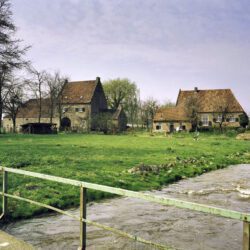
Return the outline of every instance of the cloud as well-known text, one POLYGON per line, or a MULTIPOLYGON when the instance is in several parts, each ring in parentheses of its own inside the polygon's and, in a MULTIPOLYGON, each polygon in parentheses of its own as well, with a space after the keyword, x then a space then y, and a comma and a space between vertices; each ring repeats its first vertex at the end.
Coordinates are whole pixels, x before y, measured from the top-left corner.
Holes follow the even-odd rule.
POLYGON ((118 0, 38 0, 34 1, 26 0, 13 0, 14 19, 19 29, 18 35, 34 47, 28 54, 38 67, 60 69, 73 78, 89 78, 98 75, 108 78, 116 76, 127 76, 138 82, 143 96, 153 94, 160 99, 174 98, 179 88, 189 88, 199 82, 202 88, 219 87, 231 87, 237 94, 249 111, 249 105, 246 100, 250 99, 250 90, 248 86, 249 73, 248 66, 250 62, 250 6, 248 1, 219 0, 189 0, 185 1, 179 0, 130 0, 126 1, 118 0))

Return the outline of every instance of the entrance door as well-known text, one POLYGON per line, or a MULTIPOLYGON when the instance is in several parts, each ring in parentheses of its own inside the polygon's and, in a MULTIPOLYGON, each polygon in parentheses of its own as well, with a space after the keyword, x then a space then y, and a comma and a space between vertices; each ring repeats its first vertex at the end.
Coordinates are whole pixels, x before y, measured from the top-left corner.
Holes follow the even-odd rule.
POLYGON ((170 134, 171 133, 175 132, 174 131, 174 124, 170 124, 169 127, 170 134))
POLYGON ((71 125, 71 120, 69 118, 65 117, 63 118, 62 118, 60 126, 62 131, 68 131, 70 129, 71 125))

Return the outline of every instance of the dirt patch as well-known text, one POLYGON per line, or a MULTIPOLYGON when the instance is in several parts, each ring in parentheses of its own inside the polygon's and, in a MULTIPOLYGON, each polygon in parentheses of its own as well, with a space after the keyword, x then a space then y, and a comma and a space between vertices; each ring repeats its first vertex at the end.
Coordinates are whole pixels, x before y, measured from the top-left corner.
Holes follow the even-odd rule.
POLYGON ((236 138, 236 139, 241 140, 250 140, 250 133, 241 133, 243 134, 239 134, 236 138))

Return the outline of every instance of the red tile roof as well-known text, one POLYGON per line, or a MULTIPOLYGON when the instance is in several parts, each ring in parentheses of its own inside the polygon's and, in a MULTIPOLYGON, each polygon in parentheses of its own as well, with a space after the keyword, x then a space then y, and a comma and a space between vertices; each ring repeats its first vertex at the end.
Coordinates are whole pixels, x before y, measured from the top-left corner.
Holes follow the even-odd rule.
POLYGON ((186 116, 186 115, 183 108, 179 107, 166 107, 168 108, 164 108, 157 110, 157 111, 154 117, 154 121, 166 121, 164 120, 173 121, 186 121, 189 119, 186 116))
MULTIPOLYGON (((18 115, 17 113, 17 118, 38 118, 39 112, 39 107, 38 100, 36 99, 31 99, 24 103, 23 105, 19 110, 18 115)), ((50 116, 50 111, 49 100, 47 99, 42 99, 42 108, 41 117, 44 118, 49 118, 50 116)))
POLYGON ((222 106, 227 105, 228 107, 229 112, 244 112, 243 108, 241 106, 230 89, 216 89, 212 90, 200 90, 184 91, 180 90, 177 101, 177 106, 181 106, 183 107, 186 105, 188 98, 196 97, 199 104, 199 112, 211 113, 214 112, 220 112, 220 106, 222 106))
MULTIPOLYGON (((96 80, 69 82, 65 84, 62 94, 63 98, 63 103, 66 104, 86 104, 91 102, 97 85, 100 81, 100 77, 99 79, 98 76, 96 80)), ((36 99, 30 99, 20 108, 18 113, 17 118, 38 118, 39 111, 39 107, 38 100, 36 99)), ((50 116, 50 109, 49 100, 47 99, 43 99, 42 102, 42 118, 49 118, 50 116)), ((5 116, 5 118, 9 118, 9 116, 5 116)))
POLYGON ((185 91, 180 90, 178 97, 177 102, 175 107, 170 107, 157 110, 156 115, 155 113, 154 121, 186 121, 188 120, 186 112, 188 100, 191 98, 195 98, 197 101, 199 109, 199 113, 221 113, 221 106, 227 106, 230 113, 240 113, 245 112, 230 89, 201 90, 197 90, 185 91))
POLYGON ((96 80, 88 80, 90 81, 85 81, 67 82, 65 86, 62 93, 63 99, 63 103, 68 104, 72 104, 76 103, 79 104, 83 104, 90 103, 94 94, 94 92, 98 83, 96 80))

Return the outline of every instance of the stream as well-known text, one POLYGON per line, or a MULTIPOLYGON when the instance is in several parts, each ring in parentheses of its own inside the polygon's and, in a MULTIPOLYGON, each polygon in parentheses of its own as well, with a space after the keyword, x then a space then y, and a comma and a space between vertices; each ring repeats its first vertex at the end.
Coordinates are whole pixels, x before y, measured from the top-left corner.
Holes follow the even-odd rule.
MULTIPOLYGON (((188 210, 156 204, 137 199, 122 197, 103 201, 98 203, 89 203, 87 209, 87 218, 100 223, 117 228, 152 241, 171 246, 177 249, 210 250, 214 249, 227 250, 238 250, 242 248, 242 222, 188 210)), ((194 178, 186 179, 170 185, 164 188, 160 191, 153 191, 148 193, 166 197, 171 197, 233 210, 250 213, 250 165, 238 165, 204 174, 194 178)), ((42 217, 19 221, 6 225, 1 229, 33 245, 36 249, 77 249, 79 242, 79 223, 73 219, 64 215, 51 214, 42 217)), ((121 237, 93 226, 87 226, 87 243, 88 249, 154 249, 143 244, 135 242, 129 239, 121 237)), ((79 209, 71 209, 70 212, 77 215, 79 214, 79 209)))

